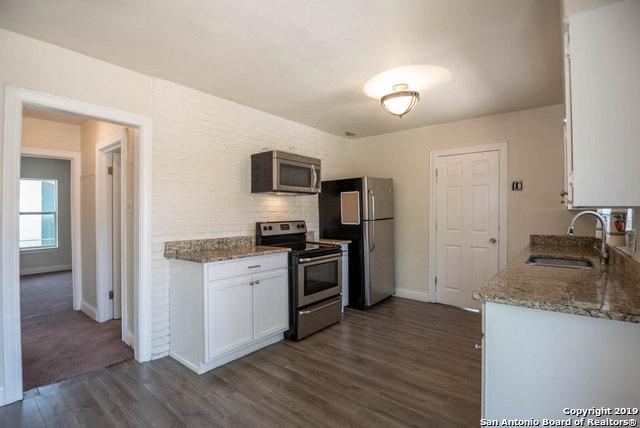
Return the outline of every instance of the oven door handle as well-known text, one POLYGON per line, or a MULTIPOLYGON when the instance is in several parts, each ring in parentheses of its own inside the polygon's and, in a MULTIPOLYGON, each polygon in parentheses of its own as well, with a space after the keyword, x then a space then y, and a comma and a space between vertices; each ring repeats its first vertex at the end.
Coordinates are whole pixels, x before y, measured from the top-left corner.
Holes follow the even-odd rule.
POLYGON ((321 306, 312 308, 313 309, 307 310, 303 310, 299 311, 299 315, 306 315, 319 310, 327 307, 336 303, 336 300, 332 300, 321 306))
POLYGON ((339 253, 337 254, 332 254, 324 256, 314 257, 304 258, 300 258, 299 261, 300 264, 311 262, 327 260, 331 259, 335 259, 337 260, 341 258, 343 254, 339 253))

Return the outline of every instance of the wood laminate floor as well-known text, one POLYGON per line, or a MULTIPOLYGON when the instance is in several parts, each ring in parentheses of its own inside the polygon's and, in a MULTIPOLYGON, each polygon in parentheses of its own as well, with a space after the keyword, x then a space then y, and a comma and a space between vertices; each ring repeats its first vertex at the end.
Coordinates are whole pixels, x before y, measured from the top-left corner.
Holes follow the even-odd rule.
POLYGON ((480 315, 441 305, 393 298, 366 312, 347 310, 342 322, 300 342, 281 342, 199 376, 169 357, 142 364, 130 361, 27 392, 23 401, 0 408, 0 426, 130 427, 233 426, 419 426, 423 427, 478 426, 480 414, 481 355, 473 346, 481 337, 480 315))

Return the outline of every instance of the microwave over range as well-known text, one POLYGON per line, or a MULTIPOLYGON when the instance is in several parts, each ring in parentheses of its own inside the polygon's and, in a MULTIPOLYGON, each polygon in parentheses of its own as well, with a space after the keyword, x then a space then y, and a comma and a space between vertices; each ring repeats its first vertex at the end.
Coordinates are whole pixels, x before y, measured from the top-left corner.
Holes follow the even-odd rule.
POLYGON ((282 151, 273 150, 252 155, 251 160, 251 193, 265 193, 263 192, 298 194, 316 194, 321 192, 321 160, 282 151))

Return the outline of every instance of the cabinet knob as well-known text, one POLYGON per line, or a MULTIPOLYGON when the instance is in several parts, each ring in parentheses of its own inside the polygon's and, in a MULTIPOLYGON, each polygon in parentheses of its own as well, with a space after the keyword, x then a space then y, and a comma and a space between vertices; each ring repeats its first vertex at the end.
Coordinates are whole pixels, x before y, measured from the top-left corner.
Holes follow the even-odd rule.
POLYGON ((561 191, 560 194, 561 198, 562 197, 568 196, 568 192, 564 191, 561 191))
POLYGON ((476 350, 480 350, 482 349, 482 345, 481 344, 475 343, 475 345, 474 345, 476 350))
POLYGON ((257 285, 261 282, 258 280, 256 280, 255 283, 257 285))
POLYGON ((491 244, 495 244, 497 241, 497 239, 492 237, 492 239, 491 237, 489 241, 491 244))
POLYGON ((253 285, 254 285, 254 281, 252 281, 248 284, 253 285))

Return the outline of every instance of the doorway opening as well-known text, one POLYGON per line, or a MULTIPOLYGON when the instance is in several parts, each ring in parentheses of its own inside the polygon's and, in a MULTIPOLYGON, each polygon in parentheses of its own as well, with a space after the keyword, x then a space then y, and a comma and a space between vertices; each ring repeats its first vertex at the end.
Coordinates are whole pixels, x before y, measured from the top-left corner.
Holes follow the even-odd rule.
POLYGON ((133 358, 133 330, 131 325, 133 296, 128 293, 132 275, 130 257, 132 245, 130 230, 134 219, 124 211, 124 203, 132 193, 131 179, 120 174, 134 165, 122 167, 121 158, 127 159, 127 129, 81 116, 26 107, 23 111, 19 203, 20 293, 23 387, 25 391, 108 366, 133 358), (108 236, 93 235, 94 230, 108 232, 108 236), (100 252, 103 245, 110 251, 108 257, 100 252), (96 162, 94 171, 91 161, 94 149, 96 162), (85 251, 79 255, 83 242, 85 251))
POLYGON ((14 87, 7 85, 5 92, 2 228, 1 352, 4 385, 0 385, 0 405, 20 400, 25 390, 84 373, 135 357, 139 363, 151 359, 150 286, 150 170, 151 120, 147 117, 14 87), (64 174, 58 177, 44 167, 56 164, 64 174), (61 128, 79 128, 56 139, 61 128), (65 252, 66 258, 56 262, 54 252, 65 252), (34 258, 40 257, 40 265, 29 264, 34 258), (41 128, 31 126, 35 120, 41 128))
POLYGON ((471 293, 506 264, 507 254, 507 143, 502 143, 443 150, 432 151, 430 165, 430 194, 431 198, 429 252, 430 256, 429 301, 475 310, 481 305, 471 297, 471 293))

